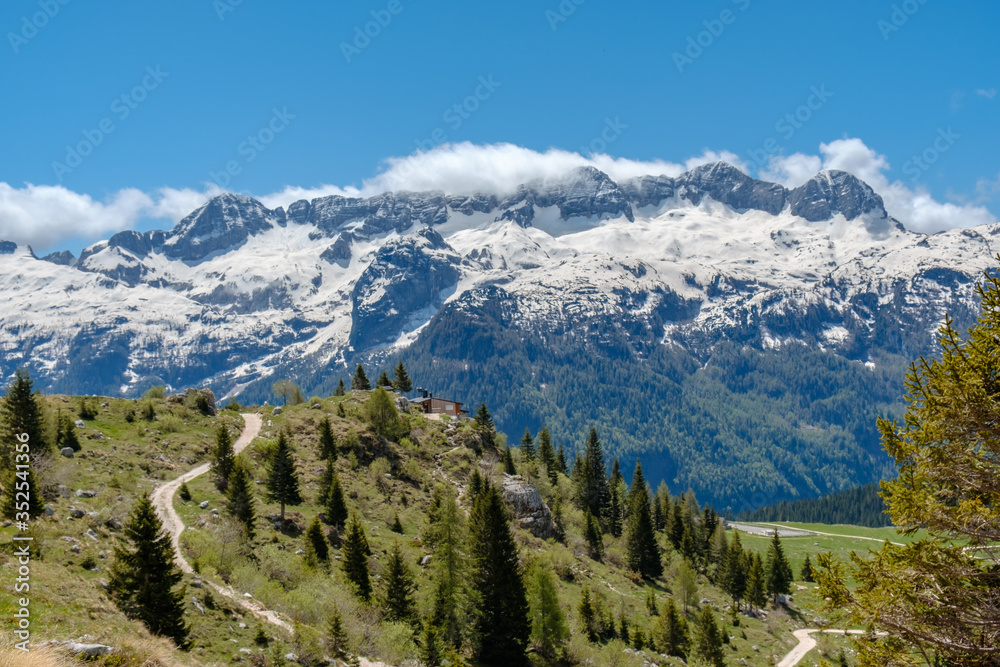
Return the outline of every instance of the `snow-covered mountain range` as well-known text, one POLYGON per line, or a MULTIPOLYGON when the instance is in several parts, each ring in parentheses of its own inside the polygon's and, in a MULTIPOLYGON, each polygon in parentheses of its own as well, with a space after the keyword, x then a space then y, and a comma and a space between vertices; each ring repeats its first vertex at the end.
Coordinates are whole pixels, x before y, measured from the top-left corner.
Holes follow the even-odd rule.
MULTIPOLYGON (((607 327, 623 327, 637 342, 623 353, 642 359, 651 344, 678 349, 705 364, 720 340, 767 351, 798 342, 871 367, 884 353, 909 357, 930 351, 934 333, 946 311, 967 318, 976 311, 974 282, 1000 249, 1000 224, 927 235, 911 232, 886 213, 881 197, 848 172, 822 172, 795 190, 753 179, 725 162, 701 166, 678 177, 648 176, 617 182, 592 167, 580 168, 557 179, 527 183, 504 195, 395 192, 368 198, 324 197, 270 210, 252 198, 229 194, 212 199, 168 232, 122 232, 85 249, 78 258, 63 252, 36 259, 29 248, 0 243, 0 350, 0 369, 6 375, 29 363, 39 386, 50 390, 137 395, 153 384, 210 386, 219 395, 237 395, 244 387, 263 387, 279 376, 320 377, 361 359, 404 356, 435 319, 493 310, 507 330, 574 339, 599 351, 607 327)), ((479 401, 472 387, 462 398, 479 401)))

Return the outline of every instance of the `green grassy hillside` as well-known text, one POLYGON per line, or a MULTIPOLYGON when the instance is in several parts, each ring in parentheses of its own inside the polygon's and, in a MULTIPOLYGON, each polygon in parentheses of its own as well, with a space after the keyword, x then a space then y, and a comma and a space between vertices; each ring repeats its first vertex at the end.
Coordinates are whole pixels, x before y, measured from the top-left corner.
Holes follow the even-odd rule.
MULTIPOLYGON (((401 413, 398 434, 387 440, 374 435, 364 414, 369 392, 354 393, 292 406, 275 415, 270 407, 263 408, 263 429, 245 453, 256 482, 256 538, 246 545, 225 512, 226 500, 206 474, 189 483, 190 501, 174 496, 174 505, 187 527, 181 538, 183 553, 199 574, 185 577, 186 620, 192 629, 189 651, 174 650, 158 664, 214 665, 240 660, 261 664, 285 664, 285 654, 293 653, 305 664, 317 664, 327 655, 328 623, 334 607, 341 612, 350 652, 389 664, 416 664, 420 631, 415 624, 385 621, 381 602, 388 553, 397 545, 415 576, 418 617, 430 614, 436 567, 427 541, 432 494, 437 486, 458 495, 459 508, 469 514, 469 482, 474 470, 499 484, 505 475, 498 452, 477 453, 472 426, 429 420, 421 415, 401 413), (376 595, 371 605, 358 600, 340 567, 340 535, 324 524, 331 546, 330 564, 307 565, 303 531, 323 509, 317 494, 325 464, 319 457, 319 423, 329 416, 337 443, 336 469, 350 511, 360 518, 372 550, 370 565, 376 595), (287 524, 279 527, 270 519, 280 508, 265 500, 264 483, 268 458, 280 431, 290 434, 304 503, 286 509, 287 524), (231 586, 238 599, 248 596, 287 619, 297 629, 294 635, 261 620, 205 585, 205 581, 231 586), (403 533, 391 531, 397 516, 403 533)), ((71 458, 54 455, 40 471, 51 513, 35 520, 33 530, 42 553, 32 570, 33 641, 83 639, 118 646, 133 646, 141 640, 133 661, 107 664, 142 664, 142 650, 151 655, 168 645, 119 612, 104 590, 113 549, 137 495, 208 460, 217 427, 224 424, 234 436, 244 426, 237 410, 221 410, 217 416, 205 416, 196 407, 164 398, 150 399, 157 416, 150 422, 141 417, 145 400, 95 399, 97 415, 78 431, 83 450, 71 458), (76 490, 95 491, 94 497, 77 497, 76 490)), ((656 641, 664 602, 678 594, 677 575, 682 560, 663 531, 657 534, 665 565, 663 577, 645 582, 625 567, 625 538, 604 534, 605 553, 601 563, 589 557, 573 482, 561 473, 553 485, 538 463, 526 461, 515 448, 512 461, 526 482, 538 488, 549 507, 561 506, 564 541, 540 539, 513 523, 522 568, 547 567, 556 575, 558 599, 571 633, 555 662, 530 653, 533 664, 665 665, 682 664, 678 658, 662 657, 647 643, 636 652, 633 630, 626 642, 607 633, 599 642, 589 641, 580 624, 579 605, 585 587, 592 593, 599 611, 619 631, 621 617, 656 641)), ((795 645, 792 631, 815 623, 818 602, 809 583, 789 608, 769 609, 766 619, 729 613, 729 597, 710 582, 711 566, 697 575, 696 601, 706 598, 727 641, 724 647, 727 664, 771 665, 795 645)), ((841 553, 850 546, 833 537, 786 541, 796 579, 804 556, 828 548, 841 553)), ((0 529, 0 579, 12 581, 17 564, 10 555, 13 525, 0 529)), ((77 411, 79 399, 50 395, 43 398, 50 419, 60 411, 77 411)), ((10 630, 10 603, 5 596, 1 628, 10 630)), ((458 662, 469 658, 465 642, 451 659, 458 662)), ((831 660, 841 645, 830 639, 827 654, 831 660)), ((766 540, 743 535, 745 548, 766 540)))

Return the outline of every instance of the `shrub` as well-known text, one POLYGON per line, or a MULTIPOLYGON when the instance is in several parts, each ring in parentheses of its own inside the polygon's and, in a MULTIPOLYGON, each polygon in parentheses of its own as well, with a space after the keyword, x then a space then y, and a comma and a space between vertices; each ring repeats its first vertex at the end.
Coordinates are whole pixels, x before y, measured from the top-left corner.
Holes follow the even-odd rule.
POLYGON ((184 501, 190 501, 192 497, 189 489, 186 483, 183 483, 179 490, 179 497, 184 501))
POLYGON ((97 407, 95 402, 87 399, 81 398, 79 404, 78 416, 82 420, 87 421, 91 421, 95 419, 97 415, 97 407))
POLYGON ((318 396, 312 396, 309 401, 310 405, 318 405, 322 403, 322 398, 318 396))
POLYGON ((130 424, 135 421, 136 412, 133 406, 129 406, 125 412, 124 418, 126 422, 130 424))
POLYGON ((156 419, 156 412, 152 401, 147 399, 140 406, 140 414, 143 419, 148 422, 151 422, 156 419))
POLYGON ((166 390, 165 386, 161 385, 157 385, 149 388, 144 394, 144 398, 149 399, 163 399, 166 395, 166 390))
POLYGON ((81 561, 81 565, 84 569, 89 570, 93 569, 97 567, 97 563, 94 557, 90 555, 88 555, 81 561))
POLYGON ((224 406, 224 409, 235 412, 239 412, 241 409, 241 405, 233 398, 229 403, 224 406))

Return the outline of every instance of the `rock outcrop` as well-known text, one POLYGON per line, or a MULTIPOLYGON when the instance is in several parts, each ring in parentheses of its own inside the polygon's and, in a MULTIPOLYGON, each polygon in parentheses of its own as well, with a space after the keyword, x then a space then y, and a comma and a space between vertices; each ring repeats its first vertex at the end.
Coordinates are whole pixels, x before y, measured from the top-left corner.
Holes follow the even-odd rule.
POLYGON ((537 488, 525 482, 519 474, 505 477, 501 488, 504 499, 521 528, 528 530, 537 537, 544 539, 556 536, 556 530, 549 507, 544 502, 537 488))

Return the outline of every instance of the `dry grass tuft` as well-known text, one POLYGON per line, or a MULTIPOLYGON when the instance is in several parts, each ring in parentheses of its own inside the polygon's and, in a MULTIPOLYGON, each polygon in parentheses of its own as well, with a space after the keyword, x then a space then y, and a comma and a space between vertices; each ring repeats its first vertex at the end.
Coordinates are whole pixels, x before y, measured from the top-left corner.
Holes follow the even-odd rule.
POLYGON ((168 640, 151 637, 123 637, 119 636, 106 643, 116 648, 110 655, 90 660, 78 660, 64 649, 44 644, 32 644, 29 653, 15 648, 13 642, 0 643, 0 667, 79 667, 84 664, 93 667, 180 667, 184 664, 176 660, 172 643, 168 640))

